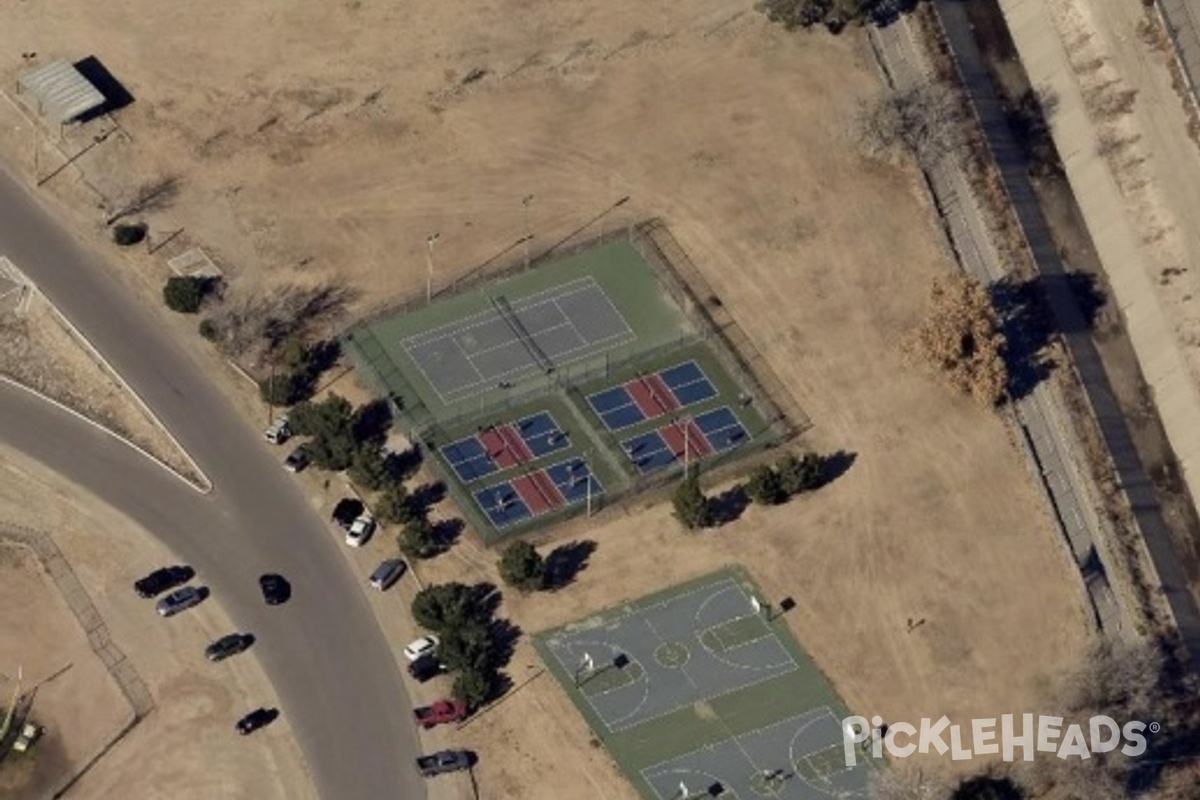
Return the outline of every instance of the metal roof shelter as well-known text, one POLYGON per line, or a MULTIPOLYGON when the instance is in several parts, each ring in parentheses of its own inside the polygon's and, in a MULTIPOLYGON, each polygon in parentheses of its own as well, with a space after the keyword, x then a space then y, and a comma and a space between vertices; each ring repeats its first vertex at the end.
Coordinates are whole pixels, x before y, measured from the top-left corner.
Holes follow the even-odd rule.
POLYGON ((39 113, 60 126, 102 106, 107 98, 75 67, 65 60, 58 60, 38 68, 19 77, 17 83, 18 94, 28 92, 36 101, 36 108, 39 113))

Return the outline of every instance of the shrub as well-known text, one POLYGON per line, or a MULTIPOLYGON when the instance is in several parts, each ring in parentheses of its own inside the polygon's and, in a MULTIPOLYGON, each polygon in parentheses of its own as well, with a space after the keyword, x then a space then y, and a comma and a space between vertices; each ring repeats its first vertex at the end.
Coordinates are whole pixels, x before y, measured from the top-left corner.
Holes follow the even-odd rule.
POLYGON ((163 289, 164 302, 171 309, 180 313, 194 313, 198 312, 202 304, 209 285, 206 279, 194 276, 171 276, 167 281, 163 289))
POLYGON ((113 241, 118 245, 124 247, 137 244, 145 240, 147 233, 147 227, 143 224, 118 224, 113 228, 112 235, 113 241))
POLYGON ((505 583, 524 592, 540 590, 545 587, 546 579, 545 561, 532 545, 524 541, 516 541, 505 547, 498 565, 500 576, 505 583))
POLYGON ((391 483, 384 491, 376 505, 376 513, 381 520, 392 523, 407 524, 421 517, 420 513, 404 485, 400 483, 391 483))
POLYGON ((677 488, 672 498, 672 502, 677 519, 688 529, 697 529, 707 527, 712 524, 712 511, 709 501, 700 488, 698 478, 694 476, 689 476, 682 481, 677 488))
POLYGON ((781 488, 788 497, 804 492, 813 490, 820 487, 824 479, 825 467, 825 458, 815 453, 809 452, 804 455, 802 459, 790 454, 783 457, 778 461, 775 468, 780 480, 781 488))
POLYGON ((221 331, 212 318, 205 318, 199 324, 198 331, 202 338, 211 342, 217 342, 221 336, 221 331))

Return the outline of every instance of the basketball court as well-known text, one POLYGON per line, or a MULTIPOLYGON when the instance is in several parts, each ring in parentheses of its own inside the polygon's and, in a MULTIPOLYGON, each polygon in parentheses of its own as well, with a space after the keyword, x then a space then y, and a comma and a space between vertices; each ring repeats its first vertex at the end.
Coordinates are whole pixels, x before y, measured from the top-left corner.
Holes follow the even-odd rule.
POLYGON ((739 568, 731 568, 536 637, 535 644, 554 675, 644 797, 660 800, 707 797, 734 798, 774 797, 801 800, 866 797, 867 766, 848 769, 844 763, 841 722, 849 713, 820 673, 789 634, 780 616, 739 568))

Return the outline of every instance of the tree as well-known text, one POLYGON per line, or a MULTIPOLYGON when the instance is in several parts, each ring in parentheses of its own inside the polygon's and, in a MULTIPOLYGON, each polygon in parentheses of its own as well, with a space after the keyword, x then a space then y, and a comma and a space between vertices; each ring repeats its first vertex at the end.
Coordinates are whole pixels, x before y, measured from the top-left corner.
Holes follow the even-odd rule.
POLYGON ((824 25, 833 33, 840 32, 847 24, 870 22, 881 23, 895 13, 895 8, 902 5, 896 0, 761 0, 755 8, 767 15, 770 21, 780 24, 786 29, 809 28, 819 24, 824 25))
POLYGON ((922 169, 928 170, 934 167, 946 156, 963 148, 966 143, 966 129, 962 103, 956 91, 946 83, 932 82, 917 85, 905 90, 885 93, 860 106, 855 118, 855 135, 867 155, 873 158, 890 161, 910 154, 922 169))
POLYGON ((307 384, 296 374, 287 373, 283 374, 273 374, 259 381, 260 395, 264 401, 274 406, 290 406, 299 402, 309 394, 307 384))
POLYGON ((495 673, 491 671, 476 671, 470 670, 456 674, 452 687, 451 693, 455 699, 465 704, 469 710, 476 710, 491 697, 495 684, 495 673))
POLYGON ((171 276, 163 287, 163 296, 165 304, 171 309, 180 313, 197 313, 200 309, 208 289, 209 284, 207 279, 195 276, 171 276))
POLYGON ((406 488, 402 483, 395 482, 388 485, 384 490, 376 505, 376 515, 385 522, 407 524, 421 516, 406 488))
POLYGON ((943 373, 952 387, 970 395, 984 405, 995 407, 1003 398, 1010 378, 1004 356, 1006 344, 996 310, 987 291, 980 283, 959 274, 933 280, 930 292, 926 317, 904 344, 905 355, 912 362, 924 363, 943 373))
POLYGON ((297 435, 320 436, 350 432, 352 423, 353 407, 346 399, 334 393, 330 393, 325 399, 319 402, 300 402, 289 413, 290 426, 297 435))
POLYGON ((480 603, 481 588, 456 582, 431 585, 419 591, 412 601, 412 614, 415 621, 423 627, 440 634, 474 624, 486 623, 486 610, 480 603))
POLYGON ((781 488, 788 497, 818 488, 824 479, 826 458, 810 451, 801 458, 789 453, 777 461, 775 468, 780 480, 781 488))
POLYGON ((712 524, 712 511, 709 501, 700 488, 698 478, 693 475, 683 478, 672 498, 672 502, 677 519, 689 530, 707 527, 712 524))
POLYGON ((504 549, 498 565, 500 576, 505 583, 524 592, 541 590, 546 585, 546 571, 544 559, 530 543, 518 540, 513 542, 504 549))
POLYGON ((785 501, 788 497, 788 493, 784 491, 783 484, 779 473, 767 465, 760 465, 751 472, 746 482, 746 492, 753 501, 761 505, 777 505, 785 501))
POLYGON ((441 552, 433 527, 425 517, 417 517, 406 522, 398 538, 398 545, 401 553, 410 558, 421 559, 431 558, 441 552))
POLYGON ((459 672, 491 672, 495 667, 495 646, 485 623, 472 618, 460 625, 444 631, 438 649, 438 658, 448 670, 459 672))
MULTIPOLYGON (((390 477, 381 447, 373 442, 360 443, 354 455, 348 471, 348 476, 355 484, 372 491, 378 491, 387 485, 390 477)), ((385 519, 391 522, 404 522, 404 518, 397 517, 385 519)), ((384 514, 379 512, 378 516, 384 519, 384 514)), ((402 492, 403 486, 399 485, 402 492)))

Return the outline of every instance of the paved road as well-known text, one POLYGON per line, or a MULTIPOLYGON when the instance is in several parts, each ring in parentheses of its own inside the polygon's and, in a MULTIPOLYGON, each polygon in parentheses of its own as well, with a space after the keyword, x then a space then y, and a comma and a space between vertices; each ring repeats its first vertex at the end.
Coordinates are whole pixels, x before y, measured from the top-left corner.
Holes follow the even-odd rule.
POLYGON ((73 241, 23 187, 0 167, 0 250, 22 269, 98 348, 168 426, 214 483, 214 492, 203 497, 105 435, 14 388, 0 386, 0 439, 96 494, 131 517, 194 567, 238 626, 260 637, 254 648, 278 695, 280 708, 293 725, 320 795, 328 800, 390 797, 421 798, 426 790, 410 764, 417 745, 401 674, 362 592, 363 577, 353 574, 336 538, 310 509, 296 482, 270 458, 258 432, 241 419, 198 364, 110 274, 105 264, 73 241), (256 576, 269 570, 286 574, 294 588, 293 600, 284 606, 268 608, 260 597, 256 576))

